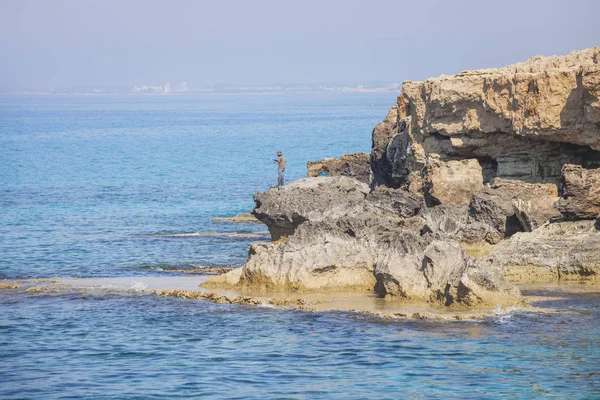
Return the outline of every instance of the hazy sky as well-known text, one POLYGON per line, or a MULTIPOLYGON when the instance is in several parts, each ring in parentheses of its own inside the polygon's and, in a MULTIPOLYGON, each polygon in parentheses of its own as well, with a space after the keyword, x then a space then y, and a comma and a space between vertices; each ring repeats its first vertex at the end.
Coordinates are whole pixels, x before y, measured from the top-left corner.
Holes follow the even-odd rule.
POLYGON ((600 0, 584 0, 409 1, 301 0, 194 1, 174 0, 54 0, 50 1, 0 0, 0 87, 13 87, 93 85, 118 86, 188 81, 191 86, 217 83, 262 84, 282 82, 314 83, 422 80, 428 77, 468 69, 501 66, 540 54, 565 54, 572 50, 600 45, 600 0))

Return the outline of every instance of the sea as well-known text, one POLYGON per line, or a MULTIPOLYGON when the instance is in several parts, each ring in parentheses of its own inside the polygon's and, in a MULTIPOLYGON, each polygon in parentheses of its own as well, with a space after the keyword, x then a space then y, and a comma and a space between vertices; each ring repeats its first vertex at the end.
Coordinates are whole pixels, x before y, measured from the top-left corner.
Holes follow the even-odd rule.
MULTIPOLYGON (((488 319, 466 321, 390 320, 348 312, 306 312, 277 307, 214 304, 207 301, 160 297, 134 290, 117 293, 26 293, 0 289, 0 399, 264 399, 559 398, 577 399, 600 398, 600 295, 592 292, 565 293, 549 288, 540 294, 547 296, 545 314, 522 309, 500 311, 488 319)), ((267 190, 277 182, 276 152, 281 150, 287 159, 286 182, 306 177, 306 162, 361 151, 370 152, 372 128, 385 117, 398 93, 362 93, 127 95, 8 95, 0 97, 0 279, 71 277, 130 277, 135 289, 136 279, 176 275, 175 270, 215 267, 238 268, 245 262, 250 242, 269 239, 264 225, 212 222, 212 218, 229 217, 253 209, 253 193, 267 190)))

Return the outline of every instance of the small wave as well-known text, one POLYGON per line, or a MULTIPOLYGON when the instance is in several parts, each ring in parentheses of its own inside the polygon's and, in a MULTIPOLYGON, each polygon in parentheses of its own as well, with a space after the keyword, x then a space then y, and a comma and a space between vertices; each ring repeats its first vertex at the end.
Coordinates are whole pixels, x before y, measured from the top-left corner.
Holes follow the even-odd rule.
POLYGON ((494 307, 493 313, 498 316, 507 316, 512 315, 519 312, 528 311, 528 309, 522 307, 512 306, 504 307, 504 308, 498 305, 495 309, 494 307))
POLYGON ((112 284, 104 284, 106 285, 101 285, 100 288, 103 289, 111 289, 118 288, 112 284))
POLYGON ((133 281, 133 283, 130 289, 136 291, 136 292, 140 292, 146 289, 147 289, 147 284, 143 282, 137 281, 133 281))
POLYGON ((493 311, 495 315, 493 319, 495 323, 504 324, 511 323, 513 318, 514 317, 519 314, 531 310, 521 307, 513 306, 509 306, 504 308, 498 305, 493 311))
POLYGON ((213 265, 206 264, 188 263, 177 263, 173 264, 143 264, 138 266, 132 267, 129 269, 137 270, 157 272, 177 272, 192 271, 190 272, 205 270, 215 270, 230 269, 238 266, 227 264, 221 265, 217 264, 213 265))
POLYGON ((225 238, 242 239, 246 239, 265 238, 270 233, 266 232, 199 232, 185 233, 159 234, 141 235, 138 237, 161 238, 185 238, 208 237, 218 237, 225 238))
POLYGON ((218 275, 226 273, 235 268, 239 268, 241 265, 227 264, 214 264, 210 265, 193 263, 178 263, 174 264, 144 264, 129 268, 135 270, 149 271, 161 273, 195 274, 198 275, 218 275))

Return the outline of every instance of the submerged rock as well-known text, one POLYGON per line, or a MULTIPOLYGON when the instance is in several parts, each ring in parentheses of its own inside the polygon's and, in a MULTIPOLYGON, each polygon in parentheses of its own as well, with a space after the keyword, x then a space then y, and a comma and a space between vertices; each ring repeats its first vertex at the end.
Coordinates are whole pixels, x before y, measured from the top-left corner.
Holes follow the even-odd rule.
POLYGON ((370 183, 370 175, 371 171, 370 166, 370 155, 360 152, 358 153, 344 155, 338 158, 328 158, 318 161, 311 161, 307 162, 307 172, 309 177, 317 177, 324 173, 328 176, 345 176, 357 179, 359 181, 368 184, 370 183))
POLYGON ((232 217, 222 217, 214 218, 213 217, 212 222, 220 222, 243 223, 262 223, 251 213, 242 213, 232 217))

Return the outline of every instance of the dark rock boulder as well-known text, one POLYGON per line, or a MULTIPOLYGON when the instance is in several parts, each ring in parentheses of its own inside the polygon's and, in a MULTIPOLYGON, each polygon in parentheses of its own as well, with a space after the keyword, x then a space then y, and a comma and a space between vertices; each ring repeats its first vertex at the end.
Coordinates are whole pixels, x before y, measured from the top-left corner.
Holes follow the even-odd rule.
POLYGON ((307 164, 307 172, 309 177, 319 177, 323 173, 330 177, 337 176, 345 176, 353 178, 364 183, 369 184, 371 171, 370 166, 370 154, 360 153, 347 154, 337 158, 328 158, 318 161, 309 161, 307 164))
POLYGON ((600 215, 600 168, 594 169, 585 169, 580 166, 567 164, 562 168, 561 187, 561 198, 558 203, 557 207, 564 216, 570 219, 594 219, 600 215))
POLYGON ((291 236, 298 226, 306 221, 316 221, 328 218, 334 218, 344 215, 354 208, 362 207, 365 198, 369 191, 369 187, 365 184, 351 178, 340 176, 336 177, 307 178, 279 187, 275 187, 264 193, 257 193, 254 197, 256 205, 253 211, 254 216, 267 225, 273 240, 278 240, 283 236, 291 236))
POLYGON ((558 200, 556 184, 533 184, 520 181, 496 178, 492 185, 486 186, 478 193, 474 195, 469 205, 469 216, 463 237, 465 241, 474 242, 484 240, 490 243, 496 243, 521 231, 532 231, 551 219, 559 216, 553 205, 558 200))
POLYGON ((418 215, 425 206, 425 202, 423 196, 418 194, 412 193, 402 189, 396 189, 380 186, 366 196, 366 201, 371 205, 395 214, 402 217, 409 218, 418 215))

